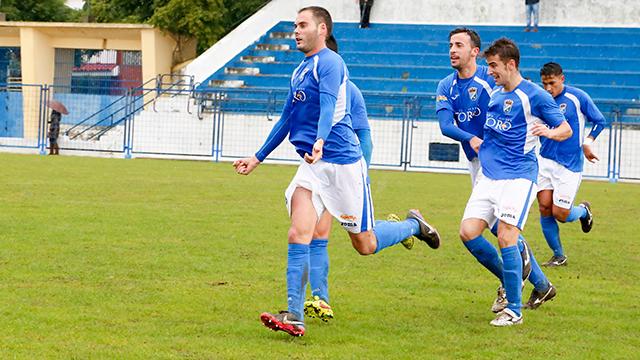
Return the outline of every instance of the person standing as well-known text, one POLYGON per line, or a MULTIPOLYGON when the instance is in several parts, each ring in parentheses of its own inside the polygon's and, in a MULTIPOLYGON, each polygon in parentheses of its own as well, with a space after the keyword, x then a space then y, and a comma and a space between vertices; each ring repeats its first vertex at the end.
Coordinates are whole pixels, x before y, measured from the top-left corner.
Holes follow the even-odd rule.
POLYGON ((360 28, 368 28, 370 25, 370 14, 372 6, 373 6, 374 0, 359 0, 360 12, 360 28))
POLYGON ((540 0, 525 0, 526 10, 526 24, 525 31, 527 32, 531 31, 538 32, 539 10, 539 4, 540 0))
POLYGON ((48 134, 50 149, 49 155, 59 155, 59 151, 58 140, 60 127, 61 117, 61 113, 55 110, 52 110, 49 121, 49 127, 48 134))

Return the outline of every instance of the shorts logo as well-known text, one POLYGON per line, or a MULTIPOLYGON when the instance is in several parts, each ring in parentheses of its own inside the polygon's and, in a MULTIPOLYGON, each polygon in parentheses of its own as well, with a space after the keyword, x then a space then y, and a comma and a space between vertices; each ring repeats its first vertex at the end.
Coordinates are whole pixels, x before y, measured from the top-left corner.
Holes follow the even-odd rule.
POLYGON ((442 101, 446 101, 448 100, 446 96, 442 95, 438 95, 436 98, 437 103, 438 102, 442 101))
POLYGON ((571 204, 571 202, 568 197, 559 197, 558 200, 558 202, 569 205, 571 204))
POLYGON ((504 113, 508 113, 511 111, 514 101, 510 99, 507 99, 504 101, 503 108, 504 113))
POLYGON ((343 214, 341 216, 340 214, 340 219, 351 222, 355 222, 357 220, 356 216, 343 214))
POLYGON ((561 103, 559 106, 560 109, 563 114, 567 113, 566 112, 567 104, 565 103, 561 103))
POLYGON ((302 90, 297 90, 294 96, 294 99, 297 101, 303 102, 306 101, 306 95, 304 91, 302 90))
POLYGON ((477 98, 477 94, 478 92, 476 87, 470 87, 468 90, 468 95, 469 93, 470 100, 475 101, 477 98))

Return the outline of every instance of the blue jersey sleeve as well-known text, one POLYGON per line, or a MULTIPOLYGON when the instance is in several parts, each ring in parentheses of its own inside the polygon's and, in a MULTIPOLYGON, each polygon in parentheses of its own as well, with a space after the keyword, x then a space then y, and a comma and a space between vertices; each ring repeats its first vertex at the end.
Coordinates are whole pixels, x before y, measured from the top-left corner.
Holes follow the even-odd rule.
POLYGON ((551 95, 547 92, 541 89, 540 90, 531 103, 531 113, 535 116, 543 120, 546 124, 552 128, 558 127, 563 122, 566 120, 559 107, 551 95))
POLYGON ((437 112, 437 116, 439 121, 440 128, 443 135, 455 140, 460 141, 469 141, 475 136, 472 134, 464 131, 454 124, 454 115, 452 111, 448 109, 444 108, 437 112))
POLYGON ((348 88, 351 92, 351 111, 352 125, 354 130, 366 129, 370 129, 366 107, 363 95, 356 85, 349 81, 348 84, 348 88))
POLYGON ((274 126, 271 131, 262 147, 255 154, 256 158, 261 162, 279 145, 282 143, 287 136, 290 130, 290 124, 289 122, 291 105, 293 101, 292 91, 289 90, 281 116, 278 122, 274 126))
POLYGON ((436 93, 436 113, 443 109, 447 109, 453 113, 454 111, 452 102, 450 98, 450 93, 451 81, 449 77, 439 81, 436 93))
POLYGON ((597 107, 591 98, 585 93, 580 97, 581 107, 582 111, 585 116, 587 120, 594 124, 589 134, 593 139, 596 139, 598 135, 602 132, 607 125, 607 121, 601 112, 597 107))
POLYGON ((346 93, 345 75, 345 69, 342 63, 334 58, 324 58, 318 63, 317 72, 317 77, 319 86, 320 100, 320 115, 318 123, 318 130, 316 140, 321 139, 326 140, 331 130, 339 91, 344 90, 346 93), (344 84, 345 89, 341 89, 344 84))

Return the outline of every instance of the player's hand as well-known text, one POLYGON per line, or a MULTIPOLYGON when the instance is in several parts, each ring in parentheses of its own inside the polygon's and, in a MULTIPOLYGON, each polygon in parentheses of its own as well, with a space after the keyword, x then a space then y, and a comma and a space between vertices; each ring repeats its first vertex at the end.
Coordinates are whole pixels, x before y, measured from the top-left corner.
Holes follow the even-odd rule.
POLYGON ((584 144, 582 148, 583 148, 583 152, 585 157, 588 161, 592 163, 595 163, 600 160, 599 159, 595 153, 593 151, 591 146, 589 145, 584 144))
POLYGON ((536 136, 540 136, 550 138, 550 133, 551 129, 548 128, 545 124, 541 123, 538 122, 533 125, 531 131, 532 135, 536 136))
POLYGON ((469 143, 473 150, 477 153, 479 153, 479 149, 483 141, 483 140, 476 136, 475 136, 470 139, 469 143))
POLYGON ((233 161, 233 165, 237 173, 243 175, 247 175, 253 171, 261 162, 254 156, 246 158, 241 159, 233 161))
POLYGON ((324 140, 322 139, 318 139, 314 144, 311 155, 307 154, 305 154, 304 159, 307 163, 312 164, 314 164, 322 158, 323 154, 323 150, 324 140))

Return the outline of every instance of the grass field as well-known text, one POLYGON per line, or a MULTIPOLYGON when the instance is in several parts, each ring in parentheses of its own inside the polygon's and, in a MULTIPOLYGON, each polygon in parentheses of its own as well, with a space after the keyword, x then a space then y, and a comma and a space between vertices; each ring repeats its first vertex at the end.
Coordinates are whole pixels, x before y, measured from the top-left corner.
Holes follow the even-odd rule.
MULTIPOLYGON (((512 328, 492 328, 487 324, 494 316, 489 310, 498 284, 466 251, 457 236, 457 227, 470 191, 468 176, 384 171, 371 172, 377 218, 392 212, 404 213, 409 207, 419 207, 445 238, 442 248, 435 251, 420 243, 410 252, 399 246, 370 257, 358 256, 342 229, 334 228, 329 249, 331 260, 330 287, 336 318, 331 324, 309 319, 305 338, 295 338, 263 328, 258 318, 261 311, 276 311, 286 306, 285 279, 287 217, 282 194, 295 170, 292 166, 262 165, 248 178, 235 175, 229 163, 219 163, 137 159, 132 160, 0 154, 0 310, 0 358, 146 359, 151 358, 228 359, 279 358, 309 359, 440 358, 638 358, 640 350, 640 250, 639 233, 640 185, 584 181, 577 199, 589 199, 594 207, 596 225, 590 234, 582 234, 577 223, 560 226, 570 264, 567 268, 546 270, 558 290, 558 298, 534 311, 526 311, 524 325, 512 328)), ((541 234, 535 203, 525 233, 539 260, 545 260, 551 255, 541 234)), ((528 299, 530 284, 523 295, 528 299)))

